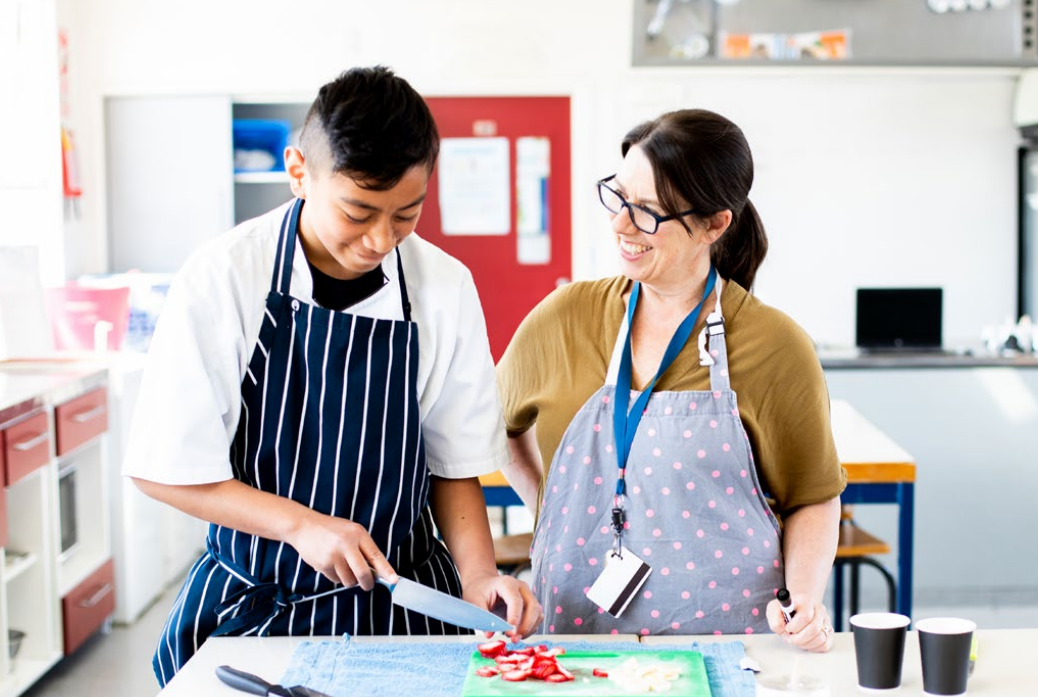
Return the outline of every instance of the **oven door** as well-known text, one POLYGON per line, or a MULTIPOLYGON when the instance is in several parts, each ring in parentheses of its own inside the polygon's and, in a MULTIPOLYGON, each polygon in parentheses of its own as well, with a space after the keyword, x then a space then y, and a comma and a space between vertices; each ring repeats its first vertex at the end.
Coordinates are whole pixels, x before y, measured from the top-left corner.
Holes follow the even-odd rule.
POLYGON ((59 499, 60 539, 60 558, 65 559, 73 553, 79 541, 78 532, 76 486, 77 478, 77 469, 75 464, 68 464, 59 471, 58 487, 59 499))

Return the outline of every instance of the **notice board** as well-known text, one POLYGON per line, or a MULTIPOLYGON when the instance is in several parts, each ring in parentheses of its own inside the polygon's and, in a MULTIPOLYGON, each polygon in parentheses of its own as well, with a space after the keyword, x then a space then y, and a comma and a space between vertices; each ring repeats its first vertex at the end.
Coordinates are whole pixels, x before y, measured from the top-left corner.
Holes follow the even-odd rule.
POLYGON ((561 96, 463 97, 426 97, 443 141, 440 160, 430 181, 418 233, 465 264, 472 273, 487 321, 491 349, 495 362, 501 357, 519 323, 537 303, 572 275, 570 97, 561 96))

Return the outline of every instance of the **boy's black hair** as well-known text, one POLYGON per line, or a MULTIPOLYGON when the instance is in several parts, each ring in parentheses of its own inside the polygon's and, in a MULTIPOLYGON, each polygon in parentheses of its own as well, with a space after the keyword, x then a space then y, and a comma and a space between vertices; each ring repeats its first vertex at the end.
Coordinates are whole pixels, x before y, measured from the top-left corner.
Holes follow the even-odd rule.
POLYGON ((422 165, 431 173, 439 152, 439 135, 430 110, 420 95, 403 79, 384 66, 352 68, 321 88, 306 117, 300 139, 300 148, 311 167, 327 166, 331 172, 347 175, 366 188, 377 190, 391 189, 413 166, 422 165))

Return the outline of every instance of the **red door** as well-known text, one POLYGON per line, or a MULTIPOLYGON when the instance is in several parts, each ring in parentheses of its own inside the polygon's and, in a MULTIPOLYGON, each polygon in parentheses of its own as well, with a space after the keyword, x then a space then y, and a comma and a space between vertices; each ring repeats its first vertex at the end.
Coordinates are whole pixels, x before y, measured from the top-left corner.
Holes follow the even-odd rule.
MULTIPOLYGON (((471 270, 486 316, 491 350, 495 361, 500 358, 518 325, 533 307, 560 284, 569 280, 571 273, 570 130, 570 101, 568 97, 436 97, 427 99, 443 139, 485 137, 505 138, 508 142, 509 194, 508 230, 506 234, 444 234, 440 203, 440 166, 432 177, 418 230, 420 235, 461 261, 471 270), (539 228, 543 228, 536 253, 531 258, 529 245, 521 249, 531 238, 520 239, 516 188, 524 181, 520 171, 517 143, 529 144, 532 139, 546 140, 548 152, 546 178, 541 189, 544 214, 539 228)), ((522 228, 529 234, 529 223, 522 228)))

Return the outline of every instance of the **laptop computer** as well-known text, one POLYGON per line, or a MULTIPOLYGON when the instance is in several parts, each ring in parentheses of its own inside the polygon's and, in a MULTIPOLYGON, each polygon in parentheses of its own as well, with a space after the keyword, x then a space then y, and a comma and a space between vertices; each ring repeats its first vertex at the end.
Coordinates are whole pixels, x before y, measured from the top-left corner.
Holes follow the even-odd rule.
POLYGON ((856 333, 856 344, 862 351, 872 353, 897 352, 942 352, 942 288, 859 288, 857 292, 856 333))

